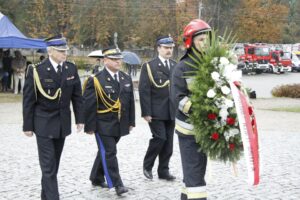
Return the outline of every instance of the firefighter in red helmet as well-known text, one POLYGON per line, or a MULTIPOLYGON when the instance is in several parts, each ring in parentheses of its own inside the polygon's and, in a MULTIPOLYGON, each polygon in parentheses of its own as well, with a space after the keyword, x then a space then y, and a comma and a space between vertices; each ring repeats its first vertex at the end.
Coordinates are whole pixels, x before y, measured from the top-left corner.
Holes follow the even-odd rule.
POLYGON ((186 63, 197 64, 191 57, 200 59, 196 62, 201 62, 201 57, 194 55, 196 50, 201 56, 204 48, 209 44, 211 29, 209 25, 204 21, 199 19, 194 19, 184 29, 184 44, 187 49, 186 54, 182 57, 180 61, 176 66, 172 76, 171 93, 171 97, 174 102, 176 110, 177 108, 175 123, 176 121, 175 130, 178 136, 183 172, 183 180, 185 187, 182 191, 181 196, 182 200, 190 199, 197 200, 207 200, 205 176, 207 161, 207 157, 203 152, 199 151, 199 145, 196 143, 194 135, 193 126, 189 121, 189 115, 193 112, 192 108, 192 104, 190 99, 191 95, 190 85, 193 80, 193 78, 185 76, 192 73, 196 70, 186 63))

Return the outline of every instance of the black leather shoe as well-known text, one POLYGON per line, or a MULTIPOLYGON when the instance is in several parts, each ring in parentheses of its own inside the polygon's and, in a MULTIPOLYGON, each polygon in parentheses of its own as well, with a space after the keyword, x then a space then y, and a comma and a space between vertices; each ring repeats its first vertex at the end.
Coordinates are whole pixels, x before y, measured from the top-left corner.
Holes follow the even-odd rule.
POLYGON ((95 186, 100 186, 102 188, 108 188, 108 185, 104 182, 92 182, 92 185, 95 186))
POLYGON ((119 186, 115 187, 116 194, 119 196, 122 196, 120 195, 128 192, 128 189, 124 186, 119 186))
POLYGON ((176 177, 168 173, 168 174, 163 175, 159 175, 159 179, 164 179, 168 181, 172 181, 172 180, 176 179, 176 177))
POLYGON ((143 169, 143 173, 145 177, 149 179, 153 179, 152 171, 150 170, 143 169))

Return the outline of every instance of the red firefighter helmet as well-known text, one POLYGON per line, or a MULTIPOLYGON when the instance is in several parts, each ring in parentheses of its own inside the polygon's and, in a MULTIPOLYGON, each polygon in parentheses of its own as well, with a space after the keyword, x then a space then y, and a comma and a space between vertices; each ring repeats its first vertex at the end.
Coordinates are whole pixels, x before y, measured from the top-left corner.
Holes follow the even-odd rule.
POLYGON ((184 28, 184 32, 183 37, 184 44, 186 48, 190 48, 192 44, 192 40, 194 36, 201 34, 199 33, 209 32, 211 31, 211 27, 204 21, 199 19, 194 19, 184 28))

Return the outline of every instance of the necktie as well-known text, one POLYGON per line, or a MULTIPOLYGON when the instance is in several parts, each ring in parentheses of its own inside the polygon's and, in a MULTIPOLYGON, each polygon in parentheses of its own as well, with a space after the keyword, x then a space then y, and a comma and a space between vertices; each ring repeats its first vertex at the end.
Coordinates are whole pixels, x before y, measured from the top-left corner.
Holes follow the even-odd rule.
POLYGON ((166 59, 165 61, 165 66, 168 70, 169 68, 168 61, 166 59))
POLYGON ((61 65, 58 65, 57 68, 57 74, 60 80, 61 76, 61 65))
POLYGON ((119 86, 119 82, 117 76, 117 74, 114 74, 114 79, 117 84, 118 88, 119 86))
POLYGON ((118 82, 117 75, 118 74, 114 74, 114 79, 117 83, 118 82))

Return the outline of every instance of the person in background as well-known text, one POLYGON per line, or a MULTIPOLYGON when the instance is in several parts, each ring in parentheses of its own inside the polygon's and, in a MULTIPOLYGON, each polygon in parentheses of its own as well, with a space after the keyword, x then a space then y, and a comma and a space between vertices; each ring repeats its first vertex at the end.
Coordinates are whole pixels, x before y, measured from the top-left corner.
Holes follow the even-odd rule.
POLYGON ((3 69, 3 49, 0 49, 0 74, 1 88, 3 87, 2 84, 2 79, 4 74, 3 69))
POLYGON ((12 60, 13 77, 14 83, 14 94, 18 94, 19 86, 19 81, 21 86, 20 88, 20 92, 21 94, 23 93, 23 89, 25 80, 26 60, 22 55, 20 51, 18 50, 13 53, 15 53, 15 57, 12 60))
MULTIPOLYGON (((101 154, 100 149, 98 149, 96 158, 95 158, 91 172, 89 178, 93 186, 99 186, 102 188, 108 188, 108 186, 105 182, 104 174, 103 165, 101 158, 101 154)), ((103 64, 104 59, 104 55, 103 55, 101 50, 100 49, 99 53, 96 58, 94 57, 90 57, 97 62, 94 66, 93 69, 92 74, 96 74, 102 70, 103 70, 104 66, 104 62, 103 64)), ((95 133, 95 138, 97 142, 97 136, 95 133)))
POLYGON ((11 65, 12 57, 10 55, 10 51, 9 49, 5 51, 4 51, 2 60, 3 66, 3 70, 2 87, 2 91, 8 91, 10 89, 11 85, 11 79, 12 69, 11 65))
POLYGON ((39 59, 41 63, 45 58, 45 56, 43 55, 41 55, 39 59))

